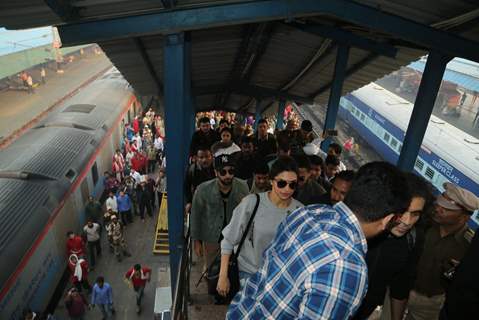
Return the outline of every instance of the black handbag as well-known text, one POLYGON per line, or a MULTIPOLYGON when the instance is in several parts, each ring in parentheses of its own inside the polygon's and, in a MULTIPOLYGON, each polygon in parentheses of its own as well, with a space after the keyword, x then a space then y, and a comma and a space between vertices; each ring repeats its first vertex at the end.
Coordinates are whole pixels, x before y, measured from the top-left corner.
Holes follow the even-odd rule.
POLYGON ((208 292, 215 295, 217 301, 221 301, 224 303, 229 303, 234 297, 240 288, 239 272, 238 263, 238 257, 243 244, 248 234, 250 228, 255 216, 259 205, 260 199, 259 195, 255 193, 256 199, 256 203, 253 211, 246 228, 243 234, 240 242, 238 246, 237 251, 232 254, 229 261, 228 276, 230 284, 230 289, 228 295, 225 297, 220 296, 216 291, 216 288, 219 277, 219 273, 221 264, 221 252, 216 256, 213 262, 207 271, 208 287, 208 292))

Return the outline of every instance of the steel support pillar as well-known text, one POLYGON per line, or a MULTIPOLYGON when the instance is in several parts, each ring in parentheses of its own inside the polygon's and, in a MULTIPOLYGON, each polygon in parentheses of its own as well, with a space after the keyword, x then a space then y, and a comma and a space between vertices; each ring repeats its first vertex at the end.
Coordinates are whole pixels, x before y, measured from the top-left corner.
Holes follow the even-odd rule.
MULTIPOLYGON (((330 92, 327 111, 325 120, 324 124, 323 133, 330 129, 334 129, 335 127, 339 105, 340 100, 347 67, 349 52, 349 46, 343 44, 338 47, 336 60, 335 65, 335 71, 333 80, 330 92)), ((321 143, 321 149, 327 153, 328 148, 332 138, 328 137, 321 143)))
POLYGON ((258 121, 260 120, 262 116, 261 103, 261 99, 257 98, 256 101, 255 119, 254 124, 254 130, 256 130, 258 125, 258 121))
MULTIPOLYGON (((189 150, 189 146, 191 141, 191 138, 195 129, 195 124, 194 99, 192 95, 191 80, 191 39, 190 32, 186 32, 184 35, 184 69, 185 73, 184 77, 185 85, 184 83, 185 93, 184 97, 185 101, 185 114, 184 112, 185 120, 185 124, 184 128, 185 132, 184 137, 184 143, 186 150, 189 150)), ((187 161, 188 159, 186 156, 185 161, 187 161)), ((185 162, 185 166, 187 163, 185 162)))
POLYGON ((286 101, 284 100, 280 100, 278 104, 278 111, 277 116, 276 129, 278 130, 282 130, 284 127, 284 114, 286 103, 286 101))
POLYGON ((425 134, 434 105, 442 80, 447 64, 451 59, 451 57, 445 56, 437 52, 433 51, 429 53, 426 65, 424 70, 411 117, 409 122, 408 127, 403 143, 397 166, 404 171, 412 171, 425 134))
POLYGON ((177 177, 183 177, 188 151, 185 141, 189 139, 187 128, 192 124, 188 120, 188 112, 191 112, 189 104, 191 91, 186 79, 190 79, 188 65, 186 61, 188 45, 185 45, 185 33, 169 34, 165 37, 164 54, 164 90, 165 112, 166 146, 167 164, 168 216, 170 263, 171 285, 173 294, 175 292, 180 260, 184 243, 183 236, 183 210, 184 196, 183 179, 177 177))

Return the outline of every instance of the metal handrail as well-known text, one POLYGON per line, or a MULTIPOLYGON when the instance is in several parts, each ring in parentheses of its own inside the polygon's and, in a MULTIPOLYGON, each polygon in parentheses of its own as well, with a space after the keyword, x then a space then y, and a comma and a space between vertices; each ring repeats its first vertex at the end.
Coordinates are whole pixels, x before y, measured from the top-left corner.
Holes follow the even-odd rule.
POLYGON ((172 311, 172 315, 171 319, 176 320, 188 320, 188 304, 190 292, 190 288, 189 286, 190 280, 191 258, 192 243, 190 235, 189 225, 189 221, 187 221, 186 226, 187 231, 184 240, 184 244, 181 257, 180 259, 178 275, 176 276, 177 281, 175 285, 175 292, 173 298, 172 311))

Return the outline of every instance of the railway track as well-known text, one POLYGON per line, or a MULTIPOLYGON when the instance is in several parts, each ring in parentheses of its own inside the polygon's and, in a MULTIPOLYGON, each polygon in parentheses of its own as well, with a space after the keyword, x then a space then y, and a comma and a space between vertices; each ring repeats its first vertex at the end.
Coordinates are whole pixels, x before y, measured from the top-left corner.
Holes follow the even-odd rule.
MULTIPOLYGON (((354 137, 355 142, 359 144, 360 148, 360 153, 358 155, 344 151, 341 160, 345 163, 346 167, 351 169, 356 170, 361 166, 372 161, 381 161, 382 159, 368 143, 362 138, 358 134, 347 122, 338 117, 336 127, 338 131, 338 136, 332 139, 341 145, 350 137, 354 137)), ((301 121, 307 119, 311 121, 313 125, 313 132, 316 137, 320 137, 322 133, 322 128, 324 127, 324 123, 321 118, 325 116, 324 112, 321 112, 322 108, 317 110, 322 114, 320 115, 313 111, 311 105, 303 105, 299 107, 293 103, 293 107, 295 111, 300 117, 301 121)))

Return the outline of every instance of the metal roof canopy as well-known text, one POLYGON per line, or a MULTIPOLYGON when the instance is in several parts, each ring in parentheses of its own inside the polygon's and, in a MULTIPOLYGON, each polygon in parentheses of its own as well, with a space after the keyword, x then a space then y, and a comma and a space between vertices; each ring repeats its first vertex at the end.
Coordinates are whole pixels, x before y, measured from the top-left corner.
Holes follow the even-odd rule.
MULTIPOLYGON (((327 101, 332 84, 334 59, 339 44, 353 47, 346 71, 343 93, 348 92, 392 71, 431 50, 450 56, 457 56, 479 61, 479 43, 439 29, 348 0, 333 0, 327 1, 305 0, 291 1, 279 0, 216 2, 196 2, 194 7, 181 7, 181 0, 176 8, 137 15, 130 15, 69 23, 60 26, 59 31, 64 44, 70 45, 82 43, 99 42, 113 61, 140 94, 162 95, 162 42, 165 34, 191 30, 192 48, 193 93, 197 97, 196 110, 220 109, 255 112, 254 99, 261 99, 267 106, 279 99, 293 100, 301 103, 310 103, 315 99, 323 104, 327 101), (289 76, 284 64, 292 62, 292 66, 297 65, 302 59, 299 74, 289 76), (379 60, 391 59, 387 68, 383 62, 380 67, 361 75, 363 69, 369 69, 379 60), (128 59, 122 49, 136 52, 137 58, 128 59), (160 44, 154 52, 149 46, 153 40, 160 44), (122 46, 134 38, 135 47, 122 46), (307 42, 320 44, 319 50, 310 46, 307 42), (298 40, 297 51, 291 46, 298 40), (287 56, 277 51, 285 49, 287 56), (275 74, 275 69, 279 69, 280 74, 275 74), (221 57, 213 58, 221 52, 221 57), (132 60, 140 62, 132 64, 132 60), (268 50, 275 47, 276 51, 268 50)), ((461 23, 469 23, 477 18, 478 13, 472 14, 466 11, 461 23)), ((444 19, 438 22, 451 28, 444 19)), ((451 26, 458 27, 457 21, 451 26)))
MULTIPOLYGON (((128 7, 122 0, 74 0, 63 2, 48 0, 48 5, 63 21, 58 22, 63 45, 98 42, 138 93, 144 95, 162 95, 163 83, 163 53, 164 35, 182 31, 191 32, 193 93, 196 98, 195 111, 218 109, 255 113, 255 101, 259 99, 268 107, 277 100, 283 99, 306 103, 315 101, 326 105, 332 83, 334 62, 339 45, 351 46, 342 94, 349 92, 413 61, 431 50, 450 56, 457 56, 479 61, 479 30, 466 38, 442 29, 458 32, 469 31, 475 27, 479 14, 469 3, 459 1, 443 4, 441 10, 422 10, 418 4, 366 0, 361 3, 345 0, 318 1, 314 0, 208 1, 194 0, 174 1, 164 0, 153 5, 149 1, 139 0, 129 1, 128 7), (410 13, 415 7, 419 12, 414 15, 410 13)), ((5 20, 0 12, 0 21, 5 20)))

